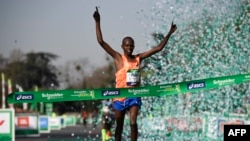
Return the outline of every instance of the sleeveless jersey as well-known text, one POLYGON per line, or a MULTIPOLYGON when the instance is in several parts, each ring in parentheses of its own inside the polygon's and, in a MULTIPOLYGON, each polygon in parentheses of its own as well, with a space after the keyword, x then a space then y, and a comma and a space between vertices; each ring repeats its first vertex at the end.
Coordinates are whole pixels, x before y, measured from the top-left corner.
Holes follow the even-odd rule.
MULTIPOLYGON (((116 88, 122 88, 135 87, 132 85, 136 85, 138 86, 140 82, 139 69, 140 65, 140 61, 139 57, 136 57, 135 59, 128 61, 124 54, 123 56, 122 54, 123 67, 119 70, 117 71, 115 75, 116 77, 116 88)), ((115 100, 121 101, 125 101, 126 98, 114 98, 113 101, 117 101, 115 100)))

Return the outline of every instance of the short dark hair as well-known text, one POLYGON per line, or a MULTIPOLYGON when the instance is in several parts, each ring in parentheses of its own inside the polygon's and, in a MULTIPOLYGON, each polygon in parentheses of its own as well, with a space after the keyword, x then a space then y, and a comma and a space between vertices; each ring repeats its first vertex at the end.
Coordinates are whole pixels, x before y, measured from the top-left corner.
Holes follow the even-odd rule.
POLYGON ((134 39, 131 37, 129 36, 127 36, 123 38, 122 43, 123 45, 126 40, 131 40, 134 44, 134 39))

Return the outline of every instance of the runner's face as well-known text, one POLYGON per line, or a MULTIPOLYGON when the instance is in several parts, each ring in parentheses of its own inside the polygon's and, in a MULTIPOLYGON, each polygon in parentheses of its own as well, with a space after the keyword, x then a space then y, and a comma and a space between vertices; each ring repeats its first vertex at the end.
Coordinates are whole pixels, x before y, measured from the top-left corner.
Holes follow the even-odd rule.
POLYGON ((123 49, 125 54, 130 55, 132 55, 134 48, 134 42, 132 40, 128 39, 127 39, 123 42, 122 47, 123 49))

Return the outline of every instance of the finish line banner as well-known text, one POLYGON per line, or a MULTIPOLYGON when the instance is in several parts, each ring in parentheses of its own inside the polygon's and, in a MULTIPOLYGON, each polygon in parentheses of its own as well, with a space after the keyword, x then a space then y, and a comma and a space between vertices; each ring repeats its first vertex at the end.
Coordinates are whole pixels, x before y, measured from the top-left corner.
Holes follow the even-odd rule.
POLYGON ((222 87, 229 85, 238 84, 245 82, 250 82, 250 73, 244 74, 229 76, 219 77, 206 79, 196 80, 184 82, 168 84, 141 87, 133 88, 109 88, 95 89, 73 90, 59 90, 37 91, 13 92, 7 96, 8 103, 24 103, 24 102, 28 103, 49 102, 73 101, 93 100, 104 99, 109 99, 123 97, 142 97, 159 96, 163 96, 191 92, 212 89, 222 87))

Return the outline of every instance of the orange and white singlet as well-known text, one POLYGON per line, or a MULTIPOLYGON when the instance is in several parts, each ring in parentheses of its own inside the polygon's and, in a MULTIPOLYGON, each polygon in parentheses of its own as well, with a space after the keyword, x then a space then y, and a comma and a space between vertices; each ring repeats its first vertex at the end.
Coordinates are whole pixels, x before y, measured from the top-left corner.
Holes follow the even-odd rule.
MULTIPOLYGON (((122 54, 123 67, 119 70, 117 71, 115 75, 116 77, 116 88, 126 88, 130 87, 139 86, 140 82, 140 74, 139 69, 140 65, 140 61, 139 57, 137 57, 133 60, 128 61, 124 54, 123 56, 122 54)), ((123 101, 127 98, 114 98, 113 101, 123 101)))

